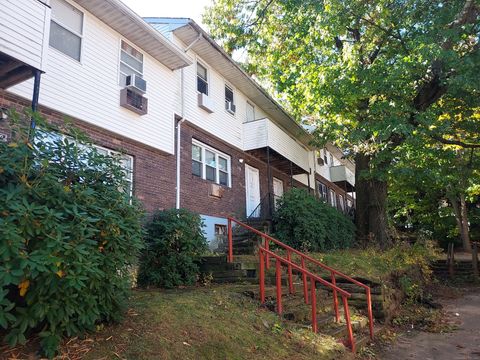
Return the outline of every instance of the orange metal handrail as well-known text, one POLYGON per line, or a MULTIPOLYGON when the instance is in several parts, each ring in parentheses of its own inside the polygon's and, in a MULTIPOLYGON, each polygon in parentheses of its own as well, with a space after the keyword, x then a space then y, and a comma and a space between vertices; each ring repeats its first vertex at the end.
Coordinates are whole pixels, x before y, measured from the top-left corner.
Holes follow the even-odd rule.
POLYGON ((259 247, 260 279, 260 295, 261 303, 265 304, 265 254, 275 259, 276 263, 276 269, 275 274, 277 310, 277 313, 282 314, 283 310, 282 306, 281 275, 281 263, 285 263, 288 267, 299 271, 309 277, 310 281, 312 316, 312 331, 316 333, 317 329, 316 292, 316 281, 338 292, 342 298, 342 303, 344 304, 345 318, 349 342, 352 352, 355 352, 355 339, 354 341, 351 319, 348 304, 348 299, 351 295, 350 293, 334 285, 305 269, 265 248, 261 246, 259 247))
MULTIPOLYGON (((302 268, 305 268, 305 260, 306 260, 330 272, 331 276, 331 284, 336 286, 336 276, 343 278, 352 283, 365 289, 367 301, 367 310, 369 322, 369 327, 370 337, 373 341, 374 336, 373 323, 373 315, 371 295, 371 288, 368 286, 340 272, 301 252, 266 234, 240 221, 230 217, 228 217, 228 261, 233 262, 233 248, 232 225, 232 221, 243 227, 255 233, 265 239, 265 249, 269 251, 269 241, 287 250, 287 260, 294 253, 300 256, 302 268)), ((333 297, 336 321, 339 322, 339 314, 338 305, 337 290, 333 289, 333 297)), ((305 276, 302 273, 303 286, 305 302, 308 303, 307 288, 305 276)), ((288 265, 288 271, 289 283, 292 283, 291 265, 288 265)), ((270 266, 269 255, 267 252, 266 257, 266 264, 267 270, 270 266)), ((290 292, 293 293, 293 287, 290 285, 290 292)))

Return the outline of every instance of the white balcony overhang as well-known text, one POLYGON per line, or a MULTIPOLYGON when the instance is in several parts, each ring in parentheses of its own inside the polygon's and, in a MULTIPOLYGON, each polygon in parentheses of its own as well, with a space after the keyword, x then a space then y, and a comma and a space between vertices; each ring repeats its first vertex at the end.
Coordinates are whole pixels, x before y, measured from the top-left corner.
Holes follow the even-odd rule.
POLYGON ((348 192, 353 192, 355 189, 355 176, 353 172, 344 165, 340 165, 338 166, 334 166, 330 167, 330 177, 331 181, 340 187, 348 192))
POLYGON ((309 173, 309 162, 308 160, 309 150, 293 138, 285 131, 268 118, 264 118, 249 122, 243 123, 244 143, 243 150, 249 153, 285 173, 295 175, 309 173))
POLYGON ((49 35, 50 15, 51 11, 48 5, 48 0, 39 1, 25 0, 10 1, 2 2, 2 8, 0 12, 0 88, 5 89, 24 81, 32 77, 35 70, 43 71, 46 61, 46 51, 48 44, 49 35))

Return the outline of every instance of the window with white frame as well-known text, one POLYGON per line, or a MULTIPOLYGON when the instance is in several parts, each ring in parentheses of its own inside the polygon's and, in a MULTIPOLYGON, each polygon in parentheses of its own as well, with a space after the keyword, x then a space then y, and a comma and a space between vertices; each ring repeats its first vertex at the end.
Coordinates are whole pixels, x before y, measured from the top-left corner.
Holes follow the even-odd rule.
POLYGON ((206 67, 197 62, 197 91, 206 95, 208 95, 208 72, 206 67))
POLYGON ((130 75, 135 75, 143 78, 143 54, 127 43, 123 40, 121 41, 120 62, 120 85, 125 87, 126 83, 126 77, 130 75))
POLYGON ((230 156, 224 154, 213 148, 194 140, 192 143, 192 174, 194 175, 221 185, 227 186, 231 186, 231 163, 230 156))
POLYGON ((83 24, 83 13, 73 6, 63 0, 51 0, 51 15, 50 32, 49 45, 75 60, 80 61, 81 55, 83 24))
POLYGON ((330 203, 333 207, 337 207, 337 201, 336 194, 334 190, 330 189, 330 203))
POLYGON ((319 181, 317 181, 317 185, 318 193, 320 197, 321 198, 326 201, 328 201, 328 190, 327 186, 323 183, 319 181))
POLYGON ((324 164, 327 165, 329 164, 328 159, 329 161, 328 157, 328 153, 327 150, 324 149, 323 152, 324 164))
MULTIPOLYGON (((119 189, 129 195, 130 197, 133 196, 133 157, 129 155, 125 154, 93 144, 91 144, 91 147, 96 149, 99 154, 103 155, 117 158, 124 171, 125 176, 124 180, 125 180, 127 184, 125 189, 119 189)), ((54 132, 43 131, 38 129, 35 136, 34 143, 41 141, 44 143, 50 143, 52 144, 59 141, 63 141, 67 138, 70 143, 76 143, 75 139, 64 135, 60 133, 54 132)), ((77 144, 80 149, 86 149, 85 145, 81 144, 77 144)), ((55 162, 57 161, 61 161, 61 158, 54 159, 52 157, 50 160, 55 162)), ((86 161, 79 160, 83 163, 86 164, 86 161)))
POLYGON ((255 120, 255 110, 254 105, 253 105, 249 102, 247 102, 246 105, 246 122, 250 122, 255 120))
POLYGON ((232 89, 232 88, 227 85, 225 85, 225 108, 229 113, 234 114, 236 110, 234 102, 234 93, 232 89))

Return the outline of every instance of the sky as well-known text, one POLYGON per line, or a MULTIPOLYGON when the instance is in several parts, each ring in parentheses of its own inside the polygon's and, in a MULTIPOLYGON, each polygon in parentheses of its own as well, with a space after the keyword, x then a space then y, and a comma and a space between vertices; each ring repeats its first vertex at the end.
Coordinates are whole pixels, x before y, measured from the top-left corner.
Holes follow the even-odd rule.
POLYGON ((123 2, 138 14, 143 17, 151 16, 168 17, 186 17, 191 18, 205 29, 205 26, 202 25, 201 16, 204 11, 205 6, 210 5, 213 0, 120 0, 123 2))

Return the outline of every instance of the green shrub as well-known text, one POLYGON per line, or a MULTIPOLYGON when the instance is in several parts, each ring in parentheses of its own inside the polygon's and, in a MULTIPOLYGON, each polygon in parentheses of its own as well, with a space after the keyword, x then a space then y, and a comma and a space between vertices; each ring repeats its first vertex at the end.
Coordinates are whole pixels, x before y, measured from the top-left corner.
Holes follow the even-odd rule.
POLYGON ((320 251, 350 247, 354 239, 355 231, 354 225, 350 219, 323 201, 317 199, 302 189, 292 189, 284 194, 278 201, 278 208, 274 215, 274 219, 276 226, 275 235, 283 242, 297 249, 304 251, 320 251))
POLYGON ((44 352, 49 358, 54 355, 62 335, 70 336, 95 328, 95 324, 102 321, 116 320, 121 317, 129 287, 129 267, 134 264, 142 244, 141 223, 142 213, 119 188, 125 188, 124 171, 120 165, 119 160, 101 155, 90 147, 83 135, 67 124, 64 129, 72 136, 67 139, 55 134, 56 130, 35 114, 36 122, 41 129, 34 132, 34 144, 29 140, 27 127, 17 114, 11 113, 13 134, 11 143, 0 143, 0 326, 5 329, 5 340, 12 346, 25 341, 25 337, 34 332, 39 334, 44 352))
POLYGON ((182 285, 193 285, 200 270, 195 262, 196 258, 207 250, 206 240, 202 230, 203 224, 199 215, 184 209, 172 209, 156 212, 146 226, 146 247, 141 257, 138 279, 139 286, 152 286, 170 288, 182 285))

